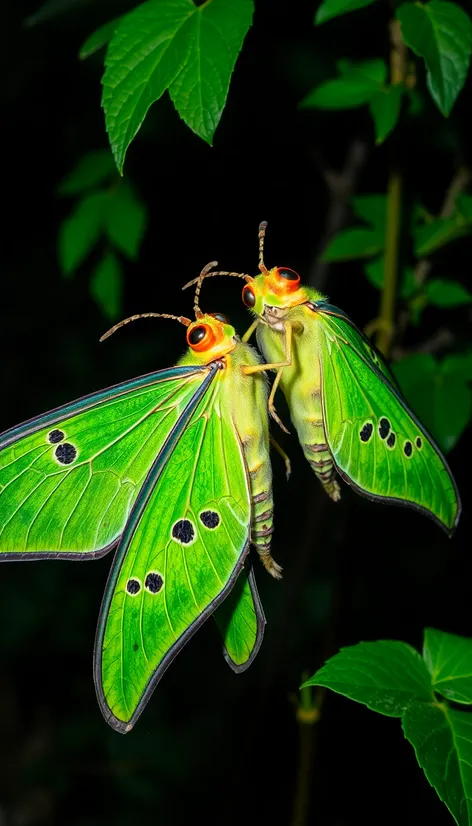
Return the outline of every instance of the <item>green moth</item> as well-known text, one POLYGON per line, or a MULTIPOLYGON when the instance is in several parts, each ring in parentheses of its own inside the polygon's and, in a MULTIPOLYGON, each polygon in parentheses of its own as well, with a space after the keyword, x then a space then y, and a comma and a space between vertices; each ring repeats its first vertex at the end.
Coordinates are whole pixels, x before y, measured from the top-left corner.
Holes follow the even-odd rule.
MULTIPOLYGON (((225 658, 235 671, 245 670, 260 648, 265 621, 248 555, 251 541, 269 572, 278 579, 281 570, 269 552, 274 519, 269 448, 266 383, 260 358, 251 346, 240 340, 224 315, 201 313, 197 300, 202 279, 214 263, 203 269, 195 298, 195 321, 166 314, 143 314, 175 319, 187 327, 188 350, 175 367, 151 373, 90 395, 21 424, 0 436, 0 560, 95 559, 117 547, 99 615, 94 654, 94 678, 100 708, 107 722, 120 733, 130 731, 166 668, 198 627, 223 603, 214 617, 223 635, 225 658)), ((112 328, 103 339, 125 323, 140 316, 133 316, 112 328)))
POLYGON ((324 295, 301 284, 299 274, 285 267, 265 268, 263 248, 266 225, 264 221, 259 227, 259 276, 254 278, 246 274, 209 272, 205 275, 228 275, 245 278, 242 300, 257 318, 242 339, 246 342, 255 329, 258 344, 266 362, 265 367, 277 370, 269 398, 269 412, 279 421, 272 402, 279 384, 289 404, 290 414, 306 458, 328 494, 335 502, 340 499, 339 475, 359 493, 373 500, 409 506, 429 516, 451 535, 457 525, 461 510, 459 492, 447 463, 436 444, 406 404, 387 366, 368 340, 341 309, 330 304, 324 295))

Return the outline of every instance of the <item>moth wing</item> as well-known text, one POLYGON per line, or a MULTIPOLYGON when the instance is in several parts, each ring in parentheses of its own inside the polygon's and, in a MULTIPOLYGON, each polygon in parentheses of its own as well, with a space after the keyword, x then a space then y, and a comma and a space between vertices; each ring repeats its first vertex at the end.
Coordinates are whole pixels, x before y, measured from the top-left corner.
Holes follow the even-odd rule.
POLYGON ((117 551, 100 612, 95 649, 95 684, 102 713, 111 726, 122 732, 129 731, 141 713, 162 674, 186 642, 227 596, 241 572, 250 541, 251 509, 250 486, 243 449, 235 427, 222 413, 220 393, 224 382, 215 380, 177 438, 163 449, 157 458, 138 496, 117 551))
POLYGON ((327 441, 338 471, 345 480, 368 498, 406 505, 425 513, 451 534, 457 525, 461 510, 460 497, 452 474, 444 457, 432 438, 409 408, 397 389, 389 380, 388 368, 372 359, 363 336, 346 316, 321 311, 318 316, 323 325, 322 354, 320 359, 323 412, 327 441))
POLYGON ((0 436, 0 559, 21 559, 56 558, 79 559, 101 556, 112 548, 123 530, 137 494, 168 435, 188 405, 194 407, 212 375, 212 369, 181 366, 155 372, 90 395, 26 422, 0 436))

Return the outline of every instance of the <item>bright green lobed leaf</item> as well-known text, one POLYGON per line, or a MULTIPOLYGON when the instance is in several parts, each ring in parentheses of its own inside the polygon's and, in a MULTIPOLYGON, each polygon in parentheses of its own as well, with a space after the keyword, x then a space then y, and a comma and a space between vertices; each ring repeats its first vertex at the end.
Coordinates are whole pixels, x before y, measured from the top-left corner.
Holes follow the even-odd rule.
POLYGON ((419 764, 423 769, 428 780, 452 814, 458 826, 472 826, 472 714, 448 708, 446 704, 412 702, 406 710, 402 720, 402 725, 405 736, 413 746, 419 764))
POLYGON ((402 642, 385 640, 376 642, 364 642, 342 649, 321 668, 304 685, 321 685, 361 703, 378 712, 389 716, 398 717, 402 716, 410 703, 415 700, 430 702, 433 698, 430 677, 424 662, 416 650, 402 642))
POLYGON ((472 300, 472 294, 464 287, 459 282, 442 279, 434 279, 426 282, 425 288, 427 297, 430 303, 439 307, 454 307, 470 303, 472 300))
POLYGON ((324 0, 318 8, 315 17, 315 24, 319 25, 336 17, 344 14, 372 4, 376 0, 324 0))
POLYGON ((147 214, 145 205, 139 200, 134 191, 128 184, 121 182, 111 194, 107 212, 105 230, 109 239, 114 246, 132 260, 137 258, 147 222, 147 214))
POLYGON ((461 375, 443 371, 442 367, 431 354, 417 353, 394 364, 392 368, 407 401, 413 410, 430 432, 442 450, 446 452, 453 448, 472 417, 472 392, 461 375))
POLYGON ((400 112, 402 97, 404 89, 400 84, 396 84, 387 86, 377 93, 370 101, 370 111, 374 121, 376 136, 376 143, 381 144, 393 130, 398 120, 400 112))
POLYGON ((104 24, 93 32, 85 41, 79 51, 79 58, 83 60, 95 53, 108 44, 113 36, 122 17, 120 16, 104 24))
POLYGON ((110 249, 103 257, 101 261, 95 269, 92 275, 90 283, 90 291, 92 296, 104 314, 111 320, 115 320, 121 312, 122 304, 123 276, 121 264, 115 254, 110 249))
POLYGON ((472 47, 472 22, 466 13, 456 3, 433 0, 428 3, 406 3, 397 8, 396 15, 400 22, 403 39, 406 45, 425 61, 427 72, 427 82, 429 90, 437 106, 444 115, 449 115, 456 99, 464 84, 467 75, 472 47))
POLYGON ((105 61, 106 69, 103 78, 103 106, 105 110, 107 129, 117 165, 121 173, 127 149, 141 125, 150 106, 170 87, 171 96, 180 115, 193 130, 210 143, 223 109, 234 64, 252 19, 253 0, 241 0, 235 6, 228 0, 216 0, 197 6, 190 0, 149 0, 124 16, 110 43, 105 61))
POLYGON ((170 87, 170 95, 177 110, 184 121, 193 131, 211 145, 214 133, 219 122, 225 105, 231 76, 245 37, 252 22, 254 7, 253 0, 212 0, 198 7, 188 24, 191 34, 191 47, 186 63, 170 87))
POLYGON ((328 261, 337 261, 368 257, 375 255, 382 251, 384 247, 384 234, 378 230, 374 229, 353 228, 341 232, 334 236, 329 242, 323 254, 323 260, 328 261))
POLYGON ((356 215, 364 220, 383 233, 385 232, 387 208, 387 199, 385 195, 381 194, 372 194, 370 195, 356 196, 351 199, 353 210, 356 215))
POLYGON ((449 700, 466 704, 472 704, 472 638, 467 638, 430 628, 425 630, 423 657, 430 673, 434 689, 449 700))
POLYGON ((454 240, 459 237, 472 233, 472 225, 467 224, 460 215, 457 214, 451 217, 438 219, 419 226, 414 229, 415 254, 418 258, 429 254, 440 247, 454 240))
POLYGON ((108 192, 98 192, 86 196, 81 200, 72 214, 63 223, 60 228, 58 246, 59 260, 62 272, 66 276, 70 275, 82 264, 97 242, 103 227, 109 199, 108 192))
POLYGON ((116 177, 116 167, 113 160, 113 157, 109 149, 90 151, 79 160, 76 166, 59 184, 58 191, 59 195, 75 195, 80 194, 108 180, 116 177))
POLYGON ((197 11, 192 0, 148 0, 123 17, 109 45, 105 60, 106 69, 102 80, 103 86, 102 104, 105 110, 106 126, 116 163, 121 173, 127 149, 140 127, 151 104, 160 98, 187 62, 191 47, 191 29, 185 25, 197 11))

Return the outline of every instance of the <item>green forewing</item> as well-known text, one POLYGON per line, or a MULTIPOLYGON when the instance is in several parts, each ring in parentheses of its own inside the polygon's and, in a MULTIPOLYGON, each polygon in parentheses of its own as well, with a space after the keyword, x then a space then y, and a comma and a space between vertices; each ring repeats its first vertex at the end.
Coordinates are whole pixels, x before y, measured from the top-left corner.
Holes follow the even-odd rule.
POLYGON ((100 555, 109 550, 122 532, 136 496, 161 448, 187 406, 195 406, 208 376, 214 372, 208 368, 180 367, 160 371, 96 393, 32 420, 4 434, 0 439, 0 558, 38 558, 45 557, 80 558, 100 555), (68 461, 62 464, 57 456, 68 461))
POLYGON ((253 661, 259 650, 262 643, 265 624, 265 618, 257 590, 253 568, 243 571, 229 595, 215 613, 214 617, 223 639, 224 646, 223 653, 226 661, 234 671, 238 673, 246 670, 253 661))
POLYGON ((337 468, 345 480, 370 497, 405 503, 423 511, 437 521, 450 533, 455 527, 460 514, 460 500, 452 475, 444 458, 430 436, 412 413, 394 386, 390 383, 387 368, 381 369, 369 355, 369 347, 363 336, 341 312, 335 308, 323 311, 321 302, 316 316, 322 325, 324 335, 320 336, 323 414, 327 440, 337 468))
POLYGON ((221 373, 194 412, 171 451, 164 451, 156 461, 138 496, 118 549, 101 609, 95 652, 95 679, 100 706, 108 722, 119 731, 128 731, 136 720, 165 669, 188 639, 226 596, 241 571, 244 558, 249 546, 251 507, 249 484, 243 452, 236 430, 221 410, 221 395, 227 390, 221 373))

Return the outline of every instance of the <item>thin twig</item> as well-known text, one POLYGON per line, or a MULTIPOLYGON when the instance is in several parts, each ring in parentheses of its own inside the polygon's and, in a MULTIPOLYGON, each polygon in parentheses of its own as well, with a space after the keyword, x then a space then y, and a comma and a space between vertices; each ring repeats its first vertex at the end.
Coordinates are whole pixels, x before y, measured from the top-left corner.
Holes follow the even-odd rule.
MULTIPOLYGON (((388 355, 394 329, 395 306, 397 287, 398 260, 401 212, 402 176, 394 160, 390 169, 387 194, 387 214, 384 263, 384 276, 379 315, 376 325, 378 331, 376 343, 379 349, 384 355, 388 355)), ((399 20, 392 20, 390 24, 391 49, 390 56, 390 80, 392 85, 397 85, 403 83, 406 72, 407 62, 407 50, 402 38, 399 20)))
POLYGON ((329 194, 329 204, 326 216, 325 227, 314 262, 308 270, 307 281, 309 285, 319 290, 323 290, 327 280, 330 263, 323 260, 322 255, 331 237, 341 230, 345 224, 348 211, 350 198, 355 190, 359 177, 368 155, 368 144, 356 138, 351 144, 348 150, 344 166, 341 170, 334 170, 327 165, 319 152, 314 153, 315 162, 326 184, 329 194))

